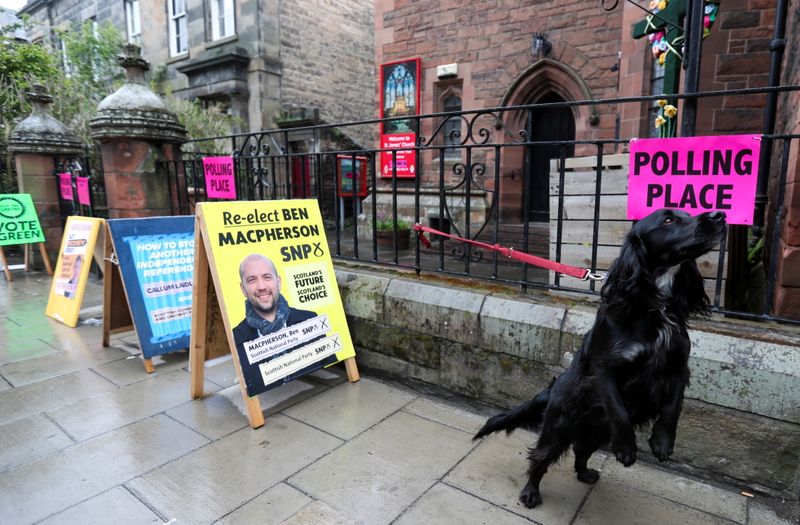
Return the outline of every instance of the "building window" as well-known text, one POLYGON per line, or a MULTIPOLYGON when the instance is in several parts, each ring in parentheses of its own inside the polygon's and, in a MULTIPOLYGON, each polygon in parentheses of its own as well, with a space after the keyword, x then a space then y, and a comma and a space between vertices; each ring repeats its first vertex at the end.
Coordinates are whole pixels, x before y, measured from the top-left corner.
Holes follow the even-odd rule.
MULTIPOLYGON (((445 145, 454 146, 445 149, 445 158, 460 157, 461 153, 460 145, 463 139, 461 134, 462 126, 462 120, 461 116, 454 116, 446 121, 444 127, 444 141, 445 145)), ((462 110, 462 102, 460 97, 456 94, 452 93, 445 98, 442 109, 446 112, 458 112, 462 110)))
MULTIPOLYGON (((665 69, 664 65, 659 64, 659 60, 652 60, 650 88, 650 95, 662 95, 664 92, 664 81, 665 69)), ((660 111, 660 107, 657 100, 652 100, 649 112, 649 137, 659 137, 659 130, 655 126, 655 120, 660 111)))
POLYGON ((63 35, 58 39, 58 46, 61 63, 64 73, 67 78, 75 77, 75 72, 74 67, 69 57, 69 54, 67 48, 67 43, 63 35))
POLYGON ((234 10, 234 0, 211 0, 211 24, 212 40, 216 40, 234 35, 235 31, 234 10))
POLYGON ((124 4, 127 30, 128 42, 141 45, 141 35, 140 12, 140 0, 125 0, 124 4))
POLYGON ((170 50, 170 55, 174 56, 186 53, 188 49, 187 18, 186 13, 185 0, 168 0, 170 24, 169 28, 170 50))
MULTIPOLYGON (((441 125, 436 140, 439 145, 445 146, 444 159, 460 159, 462 151, 461 145, 464 140, 463 133, 463 118, 459 114, 449 117, 442 117, 436 126, 441 125)), ((463 109, 461 89, 462 85, 461 80, 446 80, 435 83, 435 111, 445 113, 459 112, 463 109)))

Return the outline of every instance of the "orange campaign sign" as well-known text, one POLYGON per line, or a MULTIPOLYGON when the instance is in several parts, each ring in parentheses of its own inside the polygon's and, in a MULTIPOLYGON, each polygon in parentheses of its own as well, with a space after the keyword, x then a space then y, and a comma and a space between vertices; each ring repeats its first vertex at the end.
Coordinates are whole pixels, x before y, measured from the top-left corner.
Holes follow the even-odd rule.
POLYGON ((47 315, 71 327, 76 327, 79 313, 87 282, 92 258, 100 227, 103 223, 103 219, 74 216, 70 216, 67 220, 46 310, 47 315))

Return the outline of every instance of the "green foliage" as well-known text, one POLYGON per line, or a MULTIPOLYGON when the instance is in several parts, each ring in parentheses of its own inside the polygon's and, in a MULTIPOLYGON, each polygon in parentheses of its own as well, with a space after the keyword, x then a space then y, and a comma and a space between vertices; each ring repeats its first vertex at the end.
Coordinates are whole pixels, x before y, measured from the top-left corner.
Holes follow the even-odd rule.
POLYGON ((89 20, 81 24, 74 24, 69 30, 57 32, 66 56, 59 74, 49 79, 46 85, 50 93, 54 95, 53 115, 63 123, 87 144, 92 142, 89 125, 90 119, 95 116, 98 104, 107 96, 119 88, 124 80, 125 73, 116 60, 124 43, 124 39, 118 30, 108 22, 96 25, 89 20))
POLYGON ((16 123, 30 112, 30 105, 25 98, 26 94, 34 83, 44 81, 57 75, 58 69, 50 49, 43 45, 31 43, 14 38, 14 32, 25 24, 13 24, 0 28, 0 123, 3 132, 0 138, 4 143, 16 123))
MULTIPOLYGON (((30 113, 31 107, 26 98, 26 93, 30 91, 33 84, 56 75, 58 69, 49 49, 45 46, 15 39, 14 32, 26 25, 22 22, 18 24, 10 24, 0 28, 0 153, 5 153, 5 144, 12 130, 19 121, 30 113)), ((16 181, 13 173, 11 156, 0 155, 0 193, 16 191, 16 181)))
POLYGON ((761 261, 763 255, 764 241, 764 237, 760 237, 757 242, 748 248, 747 260, 750 265, 754 265, 761 261))
MULTIPOLYGON (((189 139, 199 139, 207 137, 219 137, 232 134, 235 130, 243 125, 242 119, 226 114, 220 106, 215 104, 209 104, 204 108, 199 100, 189 100, 176 97, 172 95, 167 95, 163 97, 168 108, 176 114, 179 120, 186 128, 189 139)), ((231 139, 220 138, 218 139, 183 145, 183 152, 195 152, 229 154, 231 149, 231 139)))
POLYGON ((393 231, 395 222, 396 222, 397 226, 397 230, 410 230, 410 223, 404 220, 399 218, 395 221, 391 216, 387 216, 379 213, 376 220, 375 227, 377 231, 393 231))
MULTIPOLYGON (((119 65, 117 59, 125 41, 118 29, 108 22, 96 25, 91 20, 81 24, 75 23, 69 29, 56 31, 63 50, 56 50, 48 44, 35 44, 14 39, 13 32, 20 26, 14 25, 0 28, 0 123, 3 127, 0 136, 0 150, 4 150, 6 140, 16 124, 30 113, 31 107, 25 97, 34 83, 42 83, 54 98, 50 112, 86 144, 93 143, 89 122, 96 114, 98 104, 122 85, 126 73, 119 65)), ((168 108, 172 110, 187 129, 190 138, 198 138, 228 135, 243 125, 241 120, 228 115, 216 105, 205 107, 198 101, 190 101, 167 94, 164 98, 168 108)), ((154 90, 166 79, 166 67, 158 64, 153 71, 151 84, 154 90)), ((230 140, 220 140, 218 144, 203 144, 203 148, 219 146, 221 152, 230 151, 230 140)), ((0 178, 11 170, 0 168, 0 178)), ((0 186, 6 186, 1 179, 0 186)))
POLYGON ((80 87, 84 93, 99 103, 104 97, 115 90, 124 79, 124 70, 118 65, 117 58, 125 42, 120 32, 109 22, 95 24, 91 21, 85 21, 82 25, 74 24, 68 31, 59 31, 58 36, 63 44, 66 56, 65 75, 75 87, 80 87))

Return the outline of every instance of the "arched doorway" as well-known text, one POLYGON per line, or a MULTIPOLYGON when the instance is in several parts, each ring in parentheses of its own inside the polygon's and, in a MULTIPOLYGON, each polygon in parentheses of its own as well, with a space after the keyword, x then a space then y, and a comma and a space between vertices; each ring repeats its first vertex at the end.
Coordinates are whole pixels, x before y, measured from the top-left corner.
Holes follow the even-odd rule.
MULTIPOLYGON (((502 153, 500 190, 499 195, 501 220, 508 222, 549 221, 549 186, 550 160, 560 156, 559 146, 550 145, 506 147, 502 153)), ((510 85, 501 102, 500 107, 510 107, 593 99, 592 93, 585 81, 567 65, 551 59, 542 59, 521 72, 510 85)), ((510 110, 502 116, 504 132, 500 139, 510 145, 520 142, 517 130, 525 130, 532 141, 574 140, 591 136, 591 128, 597 120, 594 106, 583 105, 555 108, 534 108, 530 110, 510 110)), ((574 156, 575 147, 566 147, 565 156, 574 156)))
MULTIPOLYGON (((528 220, 540 222, 549 221, 549 195, 550 165, 551 159, 561 157, 561 146, 552 144, 527 147, 525 157, 528 194, 528 220)), ((545 141, 575 141, 575 118, 569 107, 543 107, 529 110, 530 115, 527 119, 526 130, 532 142, 545 141)), ((534 103, 541 104, 565 102, 564 98, 550 90, 534 103)), ((574 145, 570 144, 564 148, 566 157, 574 156, 574 145)))

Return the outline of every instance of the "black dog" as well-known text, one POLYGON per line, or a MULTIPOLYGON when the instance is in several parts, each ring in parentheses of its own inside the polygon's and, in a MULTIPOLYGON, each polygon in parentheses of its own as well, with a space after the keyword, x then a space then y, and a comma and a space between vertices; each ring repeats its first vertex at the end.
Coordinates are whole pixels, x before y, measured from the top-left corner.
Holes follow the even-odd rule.
POLYGON ((541 503, 540 482, 549 465, 556 462, 572 445, 575 457, 574 467, 580 482, 595 483, 600 474, 586 465, 594 451, 610 442, 617 460, 627 467, 636 461, 637 451, 634 428, 655 421, 648 444, 658 461, 666 461, 672 453, 685 389, 689 380, 688 358, 691 351, 686 322, 691 314, 708 314, 710 306, 695 259, 711 250, 721 239, 726 227, 724 212, 705 213, 694 217, 682 211, 665 209, 653 213, 637 223, 629 233, 601 291, 602 301, 593 327, 585 337, 569 368, 530 401, 504 413, 492 417, 476 435, 475 440, 500 429, 509 433, 519 427, 540 431, 537 445, 529 450, 528 482, 520 494, 520 501, 530 509, 541 503))

